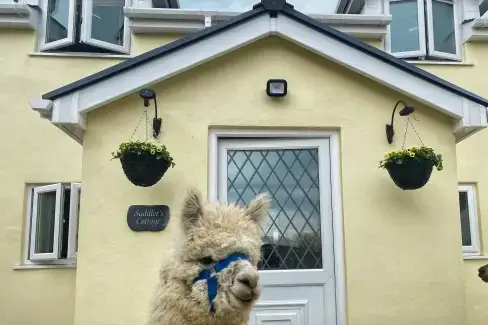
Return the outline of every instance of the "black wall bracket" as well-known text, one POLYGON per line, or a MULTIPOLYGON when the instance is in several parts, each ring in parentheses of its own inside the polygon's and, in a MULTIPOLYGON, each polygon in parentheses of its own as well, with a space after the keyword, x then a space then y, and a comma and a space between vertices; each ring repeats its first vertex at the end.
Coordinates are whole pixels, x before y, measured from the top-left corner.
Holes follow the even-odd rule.
POLYGON ((393 138, 394 134, 395 134, 393 125, 394 121, 394 117, 398 104, 402 103, 404 106, 404 108, 400 110, 399 115, 402 116, 407 116, 415 111, 415 108, 411 106, 408 106, 401 100, 396 103, 392 113, 391 122, 390 124, 386 124, 386 135, 388 143, 390 144, 393 142, 393 138))
POLYGON ((156 94, 153 90, 149 89, 142 89, 139 93, 140 97, 144 100, 144 106, 147 107, 150 105, 150 100, 152 99, 154 100, 155 108, 155 115, 153 119, 153 136, 154 138, 158 138, 160 134, 161 130, 162 123, 162 119, 158 117, 158 112, 157 105, 156 94))

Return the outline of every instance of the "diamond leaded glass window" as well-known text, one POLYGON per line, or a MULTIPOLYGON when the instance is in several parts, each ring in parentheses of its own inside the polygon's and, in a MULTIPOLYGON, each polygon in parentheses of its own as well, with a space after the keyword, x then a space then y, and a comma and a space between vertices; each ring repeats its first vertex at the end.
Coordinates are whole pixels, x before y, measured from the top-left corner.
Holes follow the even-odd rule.
POLYGON ((227 150, 227 200, 236 202, 240 204, 246 204, 259 193, 268 192, 273 198, 267 222, 261 225, 263 232, 262 257, 258 267, 262 270, 291 269, 322 269, 322 257, 319 180, 318 149, 310 149, 259 150, 227 150))

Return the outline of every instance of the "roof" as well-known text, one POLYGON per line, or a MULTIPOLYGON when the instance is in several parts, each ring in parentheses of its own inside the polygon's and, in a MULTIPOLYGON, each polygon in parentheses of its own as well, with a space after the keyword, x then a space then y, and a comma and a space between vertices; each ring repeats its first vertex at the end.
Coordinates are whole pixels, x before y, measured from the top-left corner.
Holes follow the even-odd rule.
POLYGON ((269 36, 278 36, 340 65, 373 81, 381 84, 444 114, 453 120, 453 131, 456 141, 461 141, 487 126, 487 112, 488 100, 364 42, 348 35, 295 10, 293 6, 283 0, 262 0, 249 11, 201 31, 186 36, 54 90, 30 101, 31 107, 81 144, 86 128, 86 117, 87 113, 148 86, 157 83, 239 49, 247 45, 269 36))
POLYGON ((165 55, 204 39, 215 34, 234 27, 264 13, 268 13, 272 17, 276 17, 279 13, 287 16, 301 23, 341 42, 379 59, 385 63, 394 66, 422 79, 439 86, 451 92, 458 94, 486 107, 488 104, 488 100, 409 63, 346 34, 313 19, 306 15, 296 11, 292 5, 283 0, 264 0, 253 6, 252 10, 239 15, 228 21, 182 38, 132 58, 89 76, 54 90, 42 95, 43 99, 53 100, 64 95, 116 75, 122 72, 154 59, 165 55))

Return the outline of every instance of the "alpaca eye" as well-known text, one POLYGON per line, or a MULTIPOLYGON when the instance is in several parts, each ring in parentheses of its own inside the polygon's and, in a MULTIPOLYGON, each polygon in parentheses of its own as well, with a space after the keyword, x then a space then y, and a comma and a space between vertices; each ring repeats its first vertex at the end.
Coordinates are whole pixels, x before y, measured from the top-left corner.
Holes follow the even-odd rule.
POLYGON ((212 257, 208 256, 201 258, 197 261, 200 263, 204 265, 209 265, 213 263, 214 263, 214 261, 212 257))

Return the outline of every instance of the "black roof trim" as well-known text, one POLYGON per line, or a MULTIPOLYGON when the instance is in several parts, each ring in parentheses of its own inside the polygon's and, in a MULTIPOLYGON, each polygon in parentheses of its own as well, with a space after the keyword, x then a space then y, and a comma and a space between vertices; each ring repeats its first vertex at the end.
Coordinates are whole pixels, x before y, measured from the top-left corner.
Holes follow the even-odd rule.
POLYGON ((202 40, 213 35, 241 24, 267 11, 265 8, 258 8, 245 12, 219 24, 207 28, 201 31, 187 35, 174 41, 124 61, 86 77, 42 95, 42 99, 53 100, 73 91, 83 88, 113 76, 124 71, 128 70, 152 60, 158 57, 175 51, 202 40))
POLYGON ((90 85, 147 62, 155 58, 175 51, 213 35, 241 24, 263 13, 268 13, 272 16, 276 16, 277 13, 281 13, 319 32, 378 59, 386 63, 434 84, 442 88, 467 98, 483 106, 488 106, 488 100, 469 91, 447 81, 416 66, 372 46, 355 38, 326 25, 294 9, 295 8, 284 0, 262 0, 261 2, 253 6, 253 9, 234 17, 227 21, 195 33, 189 35, 120 63, 89 76, 45 94, 41 97, 44 99, 52 100, 71 92, 90 85))

